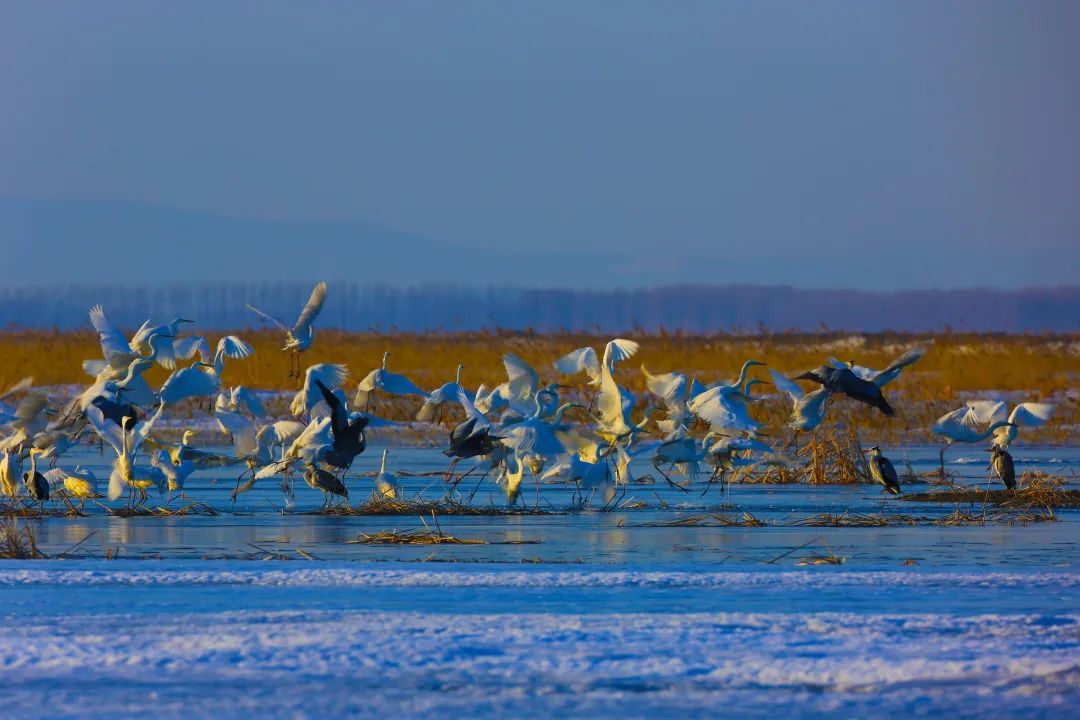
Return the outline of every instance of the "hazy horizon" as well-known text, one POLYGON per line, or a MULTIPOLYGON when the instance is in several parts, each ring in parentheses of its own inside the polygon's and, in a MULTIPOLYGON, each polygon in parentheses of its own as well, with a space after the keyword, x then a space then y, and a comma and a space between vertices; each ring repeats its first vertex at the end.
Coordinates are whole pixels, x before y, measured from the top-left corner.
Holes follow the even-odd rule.
POLYGON ((1069 2, 751 3, 552 3, 537 7, 490 2, 299 5, 281 2, 166 5, 120 0, 106 4, 11 2, 0 7, 0 154, 0 238, 15 251, 14 286, 85 282, 214 282, 226 278, 303 281, 318 277, 400 285, 430 282, 603 289, 684 284, 746 284, 874 290, 1075 285, 1080 258, 1080 86, 1079 5, 1069 2))

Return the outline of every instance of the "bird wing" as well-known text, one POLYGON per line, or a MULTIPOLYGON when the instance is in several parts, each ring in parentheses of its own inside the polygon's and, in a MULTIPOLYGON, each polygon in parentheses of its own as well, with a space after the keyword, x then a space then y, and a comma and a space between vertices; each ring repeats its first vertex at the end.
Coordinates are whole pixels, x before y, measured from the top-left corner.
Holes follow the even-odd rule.
POLYGON ((735 398, 729 386, 719 386, 705 392, 698 396, 690 403, 689 408, 693 413, 704 420, 712 427, 746 431, 757 430, 761 425, 749 417, 745 404, 735 398))
POLYGON ((123 437, 121 428, 114 423, 106 419, 100 408, 91 404, 86 409, 85 414, 88 420, 100 438, 112 447, 119 457, 123 452, 123 437))
POLYGON ((257 314, 275 325, 285 332, 290 332, 290 328, 277 318, 247 303, 246 307, 257 314))
POLYGON ((464 388, 459 387, 456 399, 462 407, 467 417, 485 425, 489 424, 487 420, 469 397, 464 388))
POLYGON ((197 353, 202 361, 208 363, 212 360, 209 350, 209 343, 205 337, 201 336, 188 336, 173 340, 173 353, 176 358, 185 360, 193 358, 197 353))
POLYGON ((108 319, 101 305, 94 305, 89 312, 89 316, 91 323, 98 334, 103 356, 107 360, 116 355, 130 355, 131 351, 128 341, 121 331, 114 326, 108 319))
POLYGON ((1016 425, 1028 427, 1042 425, 1049 421, 1055 409, 1055 405, 1043 402, 1031 402, 1027 403, 1022 403, 1016 406, 1008 418, 1010 422, 1016 425))
POLYGON ((246 342, 240 338, 234 335, 228 335, 221 338, 218 342, 216 349, 217 354, 223 354, 227 357, 236 359, 249 357, 254 354, 253 348, 246 342))
POLYGON ((921 359, 925 355, 927 351, 925 347, 919 347, 908 350, 890 364, 887 368, 877 373, 873 377, 864 379, 869 379, 880 387, 892 381, 899 375, 903 368, 916 362, 921 359))
POLYGON ((305 428, 304 424, 296 421, 288 420, 285 420, 276 422, 269 426, 273 434, 275 445, 293 440, 301 434, 305 428))
POLYGON ((310 327, 321 311, 327 295, 328 287, 326 281, 321 281, 314 287, 307 303, 301 312, 291 332, 297 336, 306 334, 310 327))
POLYGON ((232 436, 235 454, 240 457, 247 457, 253 455, 257 452, 256 431, 254 425, 250 420, 236 412, 226 411, 215 411, 214 416, 223 431, 232 436))
POLYGON ((331 426, 335 437, 339 437, 348 431, 349 422, 348 424, 347 412, 341 400, 328 389, 320 380, 316 379, 314 382, 321 394, 323 401, 329 406, 331 413, 331 426))
POLYGON ((150 336, 147 340, 155 356, 155 360, 159 366, 172 370, 176 367, 175 347, 174 338, 159 334, 155 334, 150 336))
POLYGON ((611 373, 607 371, 602 371, 600 388, 596 398, 596 412, 602 423, 609 428, 625 423, 623 396, 611 373))
POLYGON ((646 380, 646 387, 652 394, 662 399, 668 408, 685 405, 687 379, 684 374, 677 372, 672 372, 656 375, 650 374, 644 364, 640 367, 646 380))
POLYGON ((420 388, 404 375, 394 373, 387 371, 382 371, 379 380, 379 388, 385 392, 396 395, 417 395, 425 397, 429 394, 420 388))
POLYGON ((262 416, 267 414, 262 400, 257 392, 245 386, 236 386, 232 392, 234 397, 238 405, 246 408, 247 412, 255 416, 262 416))
POLYGON ((604 353, 603 364, 610 369, 614 369, 615 364, 631 357, 637 353, 640 347, 638 343, 629 339, 616 338, 607 343, 604 353))
POLYGON ((803 390, 791 379, 775 370, 770 368, 769 372, 777 388, 788 395, 794 403, 798 403, 804 398, 805 394, 803 390))
POLYGON ((985 400, 987 401, 970 401, 966 403, 967 414, 963 422, 972 429, 1008 420, 1008 408, 1006 403, 1002 401, 985 400))
POLYGON ((158 394, 160 401, 165 405, 173 405, 187 398, 213 395, 217 388, 213 376, 195 367, 190 367, 177 370, 172 373, 161 388, 158 394))
POLYGON ((149 434, 157 420, 161 417, 165 407, 165 404, 160 404, 154 414, 145 416, 142 420, 135 425, 129 445, 129 452, 134 455, 143 442, 149 434))
POLYGON ((67 472, 60 468, 54 468, 43 473, 43 476, 47 482, 51 490, 55 490, 62 486, 65 479, 69 476, 67 472))
POLYGON ((16 383, 0 393, 0 401, 4 401, 12 395, 29 389, 33 383, 33 377, 29 376, 23 378, 16 383))
POLYGON ((46 407, 48 403, 47 397, 43 394, 38 392, 34 392, 29 394, 18 403, 15 410, 16 417, 24 424, 32 423, 46 407))
POLYGON ((560 373, 566 375, 573 375, 585 371, 591 379, 599 376, 600 364, 595 349, 587 346, 576 349, 559 358, 553 363, 553 367, 560 373))
POLYGON ((508 386, 510 396, 516 398, 532 398, 535 394, 539 387, 539 377, 537 373, 531 366, 518 356, 512 353, 507 353, 502 357, 509 381, 508 386))

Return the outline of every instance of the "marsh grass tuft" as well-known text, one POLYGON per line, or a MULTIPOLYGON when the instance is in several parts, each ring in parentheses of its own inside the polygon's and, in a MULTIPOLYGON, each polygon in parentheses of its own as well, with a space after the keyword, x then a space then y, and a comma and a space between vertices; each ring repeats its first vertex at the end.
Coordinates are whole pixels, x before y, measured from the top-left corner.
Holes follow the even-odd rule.
POLYGON ((36 543, 36 537, 32 526, 28 524, 22 527, 15 518, 5 518, 0 524, 0 558, 7 559, 32 559, 47 558, 48 556, 40 551, 36 543))

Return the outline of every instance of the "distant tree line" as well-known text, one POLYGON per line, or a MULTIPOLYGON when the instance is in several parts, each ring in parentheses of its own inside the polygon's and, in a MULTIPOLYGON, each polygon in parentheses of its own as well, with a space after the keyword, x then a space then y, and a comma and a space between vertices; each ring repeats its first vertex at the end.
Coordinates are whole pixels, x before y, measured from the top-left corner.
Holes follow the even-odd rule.
MULTIPOLYGON (((1025 331, 1080 332, 1080 287, 998 290, 917 290, 883 293, 848 290, 812 290, 781 286, 675 286, 618 290, 532 289, 507 286, 471 287, 435 284, 406 287, 334 282, 318 325, 346 330, 411 331, 506 330, 623 332, 668 330, 691 333, 830 330, 871 331, 1025 331)), ((69 329, 88 326, 87 309, 100 302, 114 321, 124 327, 136 326, 149 317, 164 321, 178 314, 196 319, 202 329, 258 327, 259 319, 244 306, 253 303, 291 324, 310 293, 311 285, 291 283, 237 283, 172 286, 105 286, 16 288, 0 289, 0 326, 69 329)))

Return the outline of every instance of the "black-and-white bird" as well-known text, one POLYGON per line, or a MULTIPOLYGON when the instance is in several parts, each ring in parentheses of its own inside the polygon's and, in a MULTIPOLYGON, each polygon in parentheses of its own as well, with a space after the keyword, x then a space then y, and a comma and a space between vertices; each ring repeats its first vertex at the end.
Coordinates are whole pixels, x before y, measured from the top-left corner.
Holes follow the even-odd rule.
POLYGON ((1010 453, 999 445, 995 443, 991 448, 991 466, 1001 480, 1009 491, 1014 490, 1016 486, 1016 479, 1014 462, 1010 453))
POLYGON ((346 471, 351 465, 355 457, 366 449, 365 429, 369 423, 368 417, 361 413, 349 413, 341 400, 319 380, 314 381, 331 412, 331 423, 330 427, 334 445, 322 455, 321 460, 327 464, 346 471))
POLYGON ((795 379, 809 380, 820 384, 830 392, 843 394, 855 400, 876 408, 887 416, 892 416, 896 413, 883 394, 881 388, 896 378, 903 368, 921 359, 925 354, 925 349, 917 348, 903 354, 887 367, 879 372, 858 366, 851 362, 846 364, 830 359, 830 364, 826 364, 796 377, 795 379))
POLYGON ((869 465, 871 476, 878 484, 882 485, 885 491, 898 496, 901 492, 897 473, 891 461, 881 453, 879 447, 875 445, 869 449, 870 456, 869 465))

